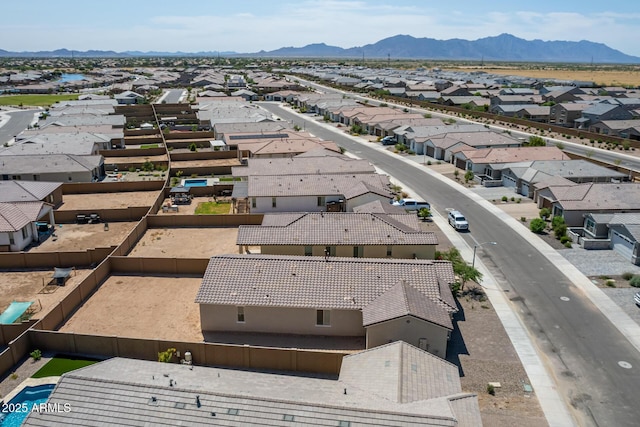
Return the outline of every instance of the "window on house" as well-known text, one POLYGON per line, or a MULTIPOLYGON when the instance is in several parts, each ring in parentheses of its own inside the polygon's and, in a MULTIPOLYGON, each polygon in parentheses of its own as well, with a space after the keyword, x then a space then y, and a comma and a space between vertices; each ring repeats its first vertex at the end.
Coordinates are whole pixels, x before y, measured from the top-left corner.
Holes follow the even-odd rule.
POLYGON ((29 225, 26 226, 21 229, 23 239, 27 239, 29 235, 28 230, 29 225))
POLYGON ((21 180, 21 175, 13 175, 12 178, 14 180, 21 180))
POLYGON ((330 310, 316 310, 316 326, 330 326, 330 310))
POLYGON ((586 222, 585 227, 586 230, 593 234, 595 234, 595 222, 593 219, 589 218, 586 222))
POLYGON ((34 173, 33 177, 33 181, 39 181, 40 177, 39 179, 39 175, 35 175, 34 173))
POLYGON ((353 249, 353 257, 363 257, 363 247, 361 246, 354 246, 353 249))
POLYGON ((239 323, 243 323, 245 322, 245 318, 244 307, 237 307, 237 322, 239 323))
POLYGON ((255 197, 251 199, 251 204, 252 208, 256 208, 256 199, 255 197))
POLYGON ((53 195, 49 195, 48 198, 49 203, 54 203, 54 197, 53 195))
POLYGON ((9 241, 10 245, 14 245, 15 243, 14 235, 13 233, 9 233, 9 241))
POLYGON ((312 256, 312 246, 305 246, 304 249, 304 255, 307 256, 312 256))
POLYGON ((272 199, 272 208, 276 208, 277 206, 276 199, 274 196, 272 199))
POLYGON ((386 251, 386 256, 391 257, 392 255, 392 246, 390 245, 388 245, 386 251))
POLYGON ((317 199, 317 206, 324 206, 326 205, 326 201, 325 197, 321 196, 318 196, 317 199))
POLYGON ((325 249, 325 254, 331 256, 336 256, 336 247, 334 246, 326 246, 325 249))

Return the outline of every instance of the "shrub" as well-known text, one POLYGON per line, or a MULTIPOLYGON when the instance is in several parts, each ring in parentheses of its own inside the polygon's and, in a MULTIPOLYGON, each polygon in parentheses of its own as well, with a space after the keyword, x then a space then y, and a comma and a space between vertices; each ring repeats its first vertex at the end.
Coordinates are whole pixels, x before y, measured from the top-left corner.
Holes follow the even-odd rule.
POLYGON ((554 216, 551 223, 553 229, 555 230, 558 227, 565 224, 564 218, 560 216, 554 216))
POLYGON ((605 283, 606 286, 609 287, 615 288, 616 287, 615 282, 614 280, 607 280, 605 283))
POLYGON ((622 277, 623 279, 628 281, 634 277, 633 273, 629 272, 624 272, 622 275, 622 277))
POLYGON ((516 201, 516 203, 521 203, 522 199, 520 198, 519 197, 516 201))
POLYGON ((467 183, 472 180, 474 179, 474 175, 473 171, 469 170, 467 170, 464 175, 465 183, 467 183))
POLYGON ((533 232, 537 234, 541 234, 544 230, 546 226, 546 222, 542 219, 540 218, 536 218, 531 221, 530 226, 530 230, 533 232))
POLYGON ((427 165, 432 165, 432 163, 429 159, 429 161, 427 161, 427 165))
POLYGON ((515 197, 512 196, 510 200, 513 202, 514 200, 515 202, 515 197))
POLYGON ((30 354, 34 361, 37 361, 41 359, 42 355, 41 351, 38 349, 34 349, 30 354))
POLYGON ((176 352, 176 348, 169 348, 166 350, 158 353, 158 362, 168 363, 172 360, 173 356, 176 352))
POLYGON ((495 396, 495 386, 494 388, 493 384, 488 384, 487 387, 487 393, 493 396, 495 396))
POLYGON ((634 275, 629 281, 629 285, 633 287, 640 287, 640 275, 634 275))
POLYGON ((553 229, 554 231, 555 238, 560 240, 563 239, 561 238, 566 236, 567 227, 565 224, 561 224, 559 225, 553 229))
POLYGON ((506 196, 502 196, 501 200, 504 202, 507 202, 508 201, 508 197, 506 196))
POLYGON ((526 216, 525 218, 524 216, 520 218, 521 222, 524 222, 522 223, 526 222, 527 218, 526 220, 526 216))
POLYGON ((568 248, 572 248, 572 242, 570 241, 567 242, 566 243, 565 241, 564 246, 568 248))
POLYGON ((563 244, 569 241, 571 241, 571 238, 568 236, 565 235, 560 237, 560 242, 563 244))

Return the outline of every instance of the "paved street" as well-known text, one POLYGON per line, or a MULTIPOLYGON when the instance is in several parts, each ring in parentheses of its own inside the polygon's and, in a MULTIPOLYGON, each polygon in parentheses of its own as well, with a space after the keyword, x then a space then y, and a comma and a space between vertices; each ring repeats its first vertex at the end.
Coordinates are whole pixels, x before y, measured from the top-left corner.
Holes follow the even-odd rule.
POLYGON ((26 129, 28 125, 29 125, 35 121, 35 115, 39 114, 41 110, 16 110, 8 112, 5 110, 0 110, 0 145, 4 145, 5 143, 9 142, 18 134, 26 129))
MULTIPOLYGON (((558 389, 569 408, 574 408, 576 417, 581 425, 606 426, 635 426, 640 416, 640 407, 636 404, 638 385, 640 381, 640 353, 589 299, 582 288, 577 286, 553 263, 531 243, 532 236, 518 234, 489 210, 488 202, 480 203, 466 194, 458 192, 446 182, 436 179, 414 164, 409 166, 397 156, 391 156, 318 124, 307 121, 306 130, 321 138, 335 141, 353 154, 365 158, 415 191, 417 196, 426 199, 441 216, 450 207, 461 210, 471 221, 471 232, 460 235, 471 247, 479 242, 497 241, 498 245, 482 251, 481 258, 525 325, 539 350, 544 354, 558 384, 558 389), (620 360, 631 364, 631 370, 621 367, 620 360)), ((285 120, 300 121, 299 117, 273 104, 261 104, 285 120)))

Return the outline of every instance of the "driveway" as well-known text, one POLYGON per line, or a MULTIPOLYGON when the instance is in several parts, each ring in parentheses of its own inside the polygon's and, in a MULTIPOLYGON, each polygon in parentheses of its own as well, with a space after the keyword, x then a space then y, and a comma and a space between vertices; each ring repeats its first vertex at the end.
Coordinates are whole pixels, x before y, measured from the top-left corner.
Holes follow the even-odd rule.
POLYGON ((602 276, 600 275, 614 276, 621 275, 626 272, 630 272, 636 274, 640 274, 640 266, 636 266, 631 263, 614 250, 586 250, 580 247, 569 249, 565 249, 558 251, 561 255, 574 265, 580 272, 587 276, 602 276))

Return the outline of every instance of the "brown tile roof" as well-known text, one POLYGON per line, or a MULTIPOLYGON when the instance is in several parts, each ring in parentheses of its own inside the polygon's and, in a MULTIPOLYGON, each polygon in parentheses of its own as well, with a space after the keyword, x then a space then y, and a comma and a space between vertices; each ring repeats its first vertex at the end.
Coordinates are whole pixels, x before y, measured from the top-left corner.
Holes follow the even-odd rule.
POLYGON ((237 245, 304 245, 313 246, 336 245, 434 245, 438 243, 435 233, 420 231, 417 215, 404 213, 395 215, 383 214, 357 213, 304 213, 295 215, 289 214, 266 214, 260 226, 240 225, 237 240, 237 245))
POLYGON ((37 201, 43 201, 48 195, 52 193, 62 185, 63 183, 42 181, 0 181, 0 202, 14 202, 37 201))
POLYGON ((19 203, 0 203, 0 232, 15 232, 32 222, 37 221, 41 210, 44 204, 43 202, 21 202, 19 203))
POLYGON ((354 213, 375 213, 398 214, 404 214, 407 212, 401 207, 392 205, 391 203, 387 203, 380 200, 376 200, 353 208, 354 213))
POLYGON ((545 160, 570 160, 570 157, 557 147, 511 147, 507 148, 488 148, 472 150, 463 150, 460 152, 463 157, 476 163, 489 164, 516 162, 524 161, 545 160))
POLYGON ((388 176, 373 174, 335 174, 331 175, 290 175, 248 176, 248 197, 306 196, 320 196, 339 195, 347 197, 347 192, 352 197, 374 189, 391 199, 394 195, 389 191, 390 185, 388 176), (367 184, 370 188, 362 188, 361 183, 367 184))
POLYGON ((302 157, 296 156, 291 158, 253 158, 248 160, 248 166, 232 167, 232 176, 239 176, 266 175, 294 175, 317 174, 332 174, 375 173, 375 169, 373 165, 366 160, 352 159, 345 156, 335 157, 330 156, 318 157, 302 157))
POLYGON ((368 305, 363 308, 363 326, 367 327, 374 324, 391 320, 406 316, 413 316, 446 328, 452 331, 453 325, 448 311, 427 297, 415 288, 403 281, 400 281, 368 305))
POLYGON ((572 186, 550 187, 549 188, 557 202, 566 210, 577 210, 584 211, 588 210, 599 211, 626 210, 640 210, 640 183, 587 183, 572 186))
POLYGON ((223 255, 212 257, 208 265, 195 301, 200 304, 340 309, 351 310, 361 310, 401 280, 412 286, 444 309, 450 312, 457 311, 455 305, 451 306, 443 293, 451 293, 448 287, 441 287, 440 282, 453 284, 454 276, 451 262, 445 261, 369 258, 353 258, 331 257, 327 260, 323 257, 261 255, 223 255))

